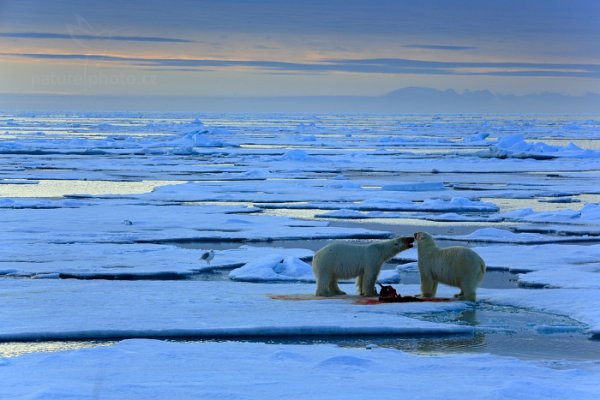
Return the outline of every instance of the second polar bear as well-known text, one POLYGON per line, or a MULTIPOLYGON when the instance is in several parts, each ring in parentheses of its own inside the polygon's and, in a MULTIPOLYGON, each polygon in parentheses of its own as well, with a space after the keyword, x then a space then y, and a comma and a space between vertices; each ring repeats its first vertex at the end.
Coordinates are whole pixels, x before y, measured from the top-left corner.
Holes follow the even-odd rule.
POLYGON ((338 288, 338 279, 347 279, 356 278, 357 290, 361 296, 377 296, 375 284, 382 265, 386 261, 398 253, 412 247, 413 237, 400 237, 389 240, 377 241, 366 245, 356 244, 339 241, 330 244, 317 251, 313 258, 312 267, 316 282, 316 296, 330 296, 347 294, 338 288))
POLYGON ((414 234, 417 245, 418 263, 421 285, 421 293, 423 297, 435 297, 439 282, 462 289, 455 297, 464 300, 476 301, 476 289, 484 277, 486 268, 484 260, 474 251, 466 247, 457 246, 444 248, 438 248, 432 236, 424 232, 419 232, 414 234))

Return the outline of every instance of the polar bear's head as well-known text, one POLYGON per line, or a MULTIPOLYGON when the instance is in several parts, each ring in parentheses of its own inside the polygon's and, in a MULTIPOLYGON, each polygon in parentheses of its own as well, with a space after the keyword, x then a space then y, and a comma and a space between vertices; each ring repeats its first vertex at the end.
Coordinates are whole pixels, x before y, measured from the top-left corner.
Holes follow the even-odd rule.
POLYGON ((394 247, 396 247, 400 251, 408 249, 413 247, 412 243, 413 244, 415 239, 412 237, 398 237, 394 239, 393 238, 394 243, 394 247))
POLYGON ((414 239, 418 242, 434 242, 433 237, 429 234, 425 232, 418 232, 414 234, 414 239))

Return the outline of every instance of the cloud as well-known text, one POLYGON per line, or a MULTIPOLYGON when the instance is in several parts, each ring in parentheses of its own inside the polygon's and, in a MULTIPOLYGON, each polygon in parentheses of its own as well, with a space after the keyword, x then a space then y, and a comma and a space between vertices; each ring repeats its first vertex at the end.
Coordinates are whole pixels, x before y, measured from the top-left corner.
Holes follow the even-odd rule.
POLYGON ((423 44, 411 44, 407 45, 402 46, 406 48, 424 49, 437 50, 458 51, 473 50, 478 49, 478 47, 472 46, 467 46, 445 45, 423 44))
POLYGON ((331 73, 335 72, 393 74, 483 76, 542 77, 571 77, 600 78, 600 64, 533 63, 513 62, 472 62, 430 61, 410 59, 390 58, 342 59, 324 59, 317 62, 306 63, 271 60, 230 60, 163 58, 148 58, 87 54, 18 53, 0 53, 0 56, 6 56, 22 58, 54 60, 73 60, 96 61, 115 63, 151 68, 155 70, 162 68, 170 69, 183 68, 187 70, 213 68, 213 69, 242 67, 254 69, 260 71, 296 73, 331 73))
POLYGON ((194 41, 184 39, 165 37, 133 36, 94 35, 92 34, 66 34, 43 32, 0 32, 0 37, 9 38, 25 39, 44 40, 82 40, 105 41, 121 41, 144 42, 184 43, 189 43, 194 41))

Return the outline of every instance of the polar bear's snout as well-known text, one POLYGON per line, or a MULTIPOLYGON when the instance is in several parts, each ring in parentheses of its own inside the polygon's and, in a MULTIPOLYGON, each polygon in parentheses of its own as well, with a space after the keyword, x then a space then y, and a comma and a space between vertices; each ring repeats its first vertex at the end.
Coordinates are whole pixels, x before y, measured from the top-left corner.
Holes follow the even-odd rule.
POLYGON ((424 241, 433 240, 433 237, 429 234, 425 232, 416 232, 414 235, 414 240, 418 242, 420 241, 424 241))
POLYGON ((402 242, 406 247, 407 248, 412 248, 415 241, 415 238, 411 237, 403 237, 401 238, 400 238, 402 242))

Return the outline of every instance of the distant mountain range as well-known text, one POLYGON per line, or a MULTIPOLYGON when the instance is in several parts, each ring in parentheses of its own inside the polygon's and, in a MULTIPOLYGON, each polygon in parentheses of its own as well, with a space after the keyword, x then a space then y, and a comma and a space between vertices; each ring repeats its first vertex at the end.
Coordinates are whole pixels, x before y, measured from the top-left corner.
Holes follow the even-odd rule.
POLYGON ((538 94, 518 95, 495 94, 487 90, 475 91, 467 91, 459 93, 451 89, 443 91, 429 88, 415 87, 408 87, 393 91, 382 97, 389 101, 385 103, 398 107, 403 107, 417 109, 430 109, 439 112, 444 109, 448 112, 480 112, 485 113, 506 112, 515 113, 522 112, 559 113, 563 112, 574 113, 600 113, 600 94, 588 93, 582 96, 571 96, 548 92, 538 94))
POLYGON ((487 90, 458 92, 451 89, 446 90, 418 87, 407 87, 392 91, 382 96, 334 96, 223 97, 185 96, 104 96, 28 94, 0 94, 0 112, 35 111, 98 111, 195 112, 307 112, 311 113, 330 112, 426 113, 539 113, 562 114, 600 114, 600 94, 590 93, 580 96, 572 96, 555 93, 546 93, 522 95, 509 95, 493 93, 487 90))

